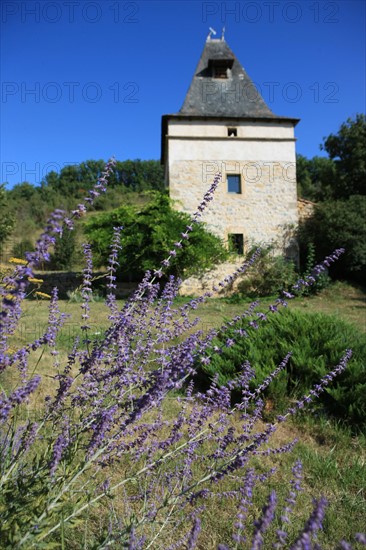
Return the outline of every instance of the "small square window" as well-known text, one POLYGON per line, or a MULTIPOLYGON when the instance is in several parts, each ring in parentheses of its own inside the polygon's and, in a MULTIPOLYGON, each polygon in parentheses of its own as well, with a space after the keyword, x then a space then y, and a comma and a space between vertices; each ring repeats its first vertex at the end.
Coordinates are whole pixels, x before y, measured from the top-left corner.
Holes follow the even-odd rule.
POLYGON ((237 137, 237 128, 228 128, 228 137, 237 137))
POLYGON ((209 59, 209 67, 212 77, 218 79, 228 79, 228 72, 232 68, 233 64, 233 59, 209 59))
POLYGON ((231 250, 239 255, 243 255, 244 253, 244 238, 243 234, 229 234, 228 237, 229 242, 229 246, 231 250))
POLYGON ((240 194, 241 192, 241 179, 240 174, 230 174, 232 175, 227 175, 228 191, 229 193, 233 193, 240 194))

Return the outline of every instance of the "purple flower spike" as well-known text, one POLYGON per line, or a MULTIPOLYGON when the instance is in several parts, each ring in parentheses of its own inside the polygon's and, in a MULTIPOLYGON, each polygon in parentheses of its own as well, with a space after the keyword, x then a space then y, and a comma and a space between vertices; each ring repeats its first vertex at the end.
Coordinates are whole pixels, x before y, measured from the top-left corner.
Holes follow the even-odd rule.
POLYGON ((355 535, 355 539, 358 543, 363 545, 366 546, 366 533, 356 533, 355 535))
POLYGON ((311 536, 315 534, 318 530, 322 528, 322 523, 325 515, 325 511, 327 506, 327 500, 325 497, 321 497, 318 501, 314 499, 314 508, 312 513, 310 517, 306 523, 303 531, 300 535, 296 541, 292 547, 291 545, 291 550, 300 550, 304 548, 311 548, 311 536))
POLYGON ((196 549, 196 545, 197 539, 201 529, 201 523, 199 519, 200 518, 196 518, 188 539, 187 542, 187 547, 186 545, 187 550, 194 550, 195 547, 196 549))
POLYGON ((255 530, 252 542, 252 550, 257 550, 263 547, 263 535, 270 525, 274 518, 274 514, 277 502, 276 494, 273 490, 269 498, 268 504, 263 509, 261 518, 255 522, 255 530))

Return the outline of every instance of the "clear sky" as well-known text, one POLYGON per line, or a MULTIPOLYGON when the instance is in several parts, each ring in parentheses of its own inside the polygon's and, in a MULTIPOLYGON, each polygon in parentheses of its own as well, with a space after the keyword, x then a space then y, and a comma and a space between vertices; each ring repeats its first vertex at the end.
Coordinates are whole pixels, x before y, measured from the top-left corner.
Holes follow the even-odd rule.
POLYGON ((358 112, 365 112, 365 2, 361 0, 331 1, 296 0, 226 1, 97 1, 65 0, 41 1, 1 0, 1 182, 9 182, 9 186, 25 180, 38 184, 47 171, 91 159, 107 159, 113 155, 118 159, 160 159, 161 115, 177 112, 181 107, 210 27, 216 29, 218 38, 224 25, 226 40, 274 113, 301 119, 296 129, 297 152, 309 157, 323 154, 318 147, 325 136, 338 131, 340 124, 358 112))

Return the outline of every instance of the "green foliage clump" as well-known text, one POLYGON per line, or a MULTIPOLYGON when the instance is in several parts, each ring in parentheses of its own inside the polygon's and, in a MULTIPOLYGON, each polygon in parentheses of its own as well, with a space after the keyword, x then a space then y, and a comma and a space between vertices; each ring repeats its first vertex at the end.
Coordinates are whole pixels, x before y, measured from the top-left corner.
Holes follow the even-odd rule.
POLYGON ((222 353, 212 353, 210 363, 200 365, 197 380, 197 385, 206 387, 214 375, 219 375, 218 384, 224 384, 238 376, 245 361, 249 361, 256 374, 250 386, 252 390, 261 385, 266 378, 280 363, 288 353, 293 352, 285 370, 274 379, 266 391, 266 396, 274 405, 276 412, 288 404, 290 400, 306 395, 313 385, 336 365, 346 348, 352 348, 353 355, 345 372, 339 376, 319 399, 319 403, 326 414, 342 419, 356 429, 366 429, 366 367, 365 363, 366 351, 366 336, 347 323, 332 316, 319 313, 305 313, 294 310, 284 310, 276 314, 269 316, 259 330, 249 326, 248 322, 240 321, 233 325, 222 336, 218 336, 212 345, 222 347, 222 353), (247 331, 248 337, 239 336, 239 329, 247 331), (228 348, 226 342, 231 338, 235 343, 228 348))
MULTIPOLYGON (((131 191, 140 192, 148 190, 162 190, 164 187, 164 179, 163 168, 158 160, 148 160, 144 161, 137 159, 135 160, 117 161, 109 182, 109 188, 119 187, 131 191)), ((105 162, 102 160, 88 160, 77 165, 69 165, 62 168, 59 174, 55 171, 48 173, 43 182, 43 185, 53 189, 63 196, 72 196, 78 198, 83 197, 91 188, 105 167, 105 162)))
POLYGON ((333 277, 364 283, 366 276, 366 226, 365 222, 366 206, 366 116, 358 113, 354 118, 350 118, 340 126, 338 133, 329 135, 320 147, 329 154, 329 158, 315 157, 309 160, 301 155, 297 155, 297 176, 299 196, 319 202, 315 207, 312 217, 305 221, 300 228, 301 256, 302 266, 311 251, 309 247, 314 246, 317 261, 333 249, 340 246, 346 248, 346 254, 331 272, 333 277))
POLYGON ((316 156, 311 159, 309 159, 299 153, 296 157, 296 172, 298 196, 305 199, 315 201, 330 199, 333 195, 332 187, 337 178, 337 168, 335 162, 330 158, 316 156))
POLYGON ((34 250, 34 245, 33 243, 30 239, 26 238, 24 239, 23 239, 12 247, 12 255, 16 257, 17 258, 21 258, 21 259, 25 257, 26 252, 30 252, 34 250))
MULTIPOLYGON (((307 296, 314 295, 329 287, 331 283, 331 279, 328 273, 323 272, 318 275, 316 281, 312 285, 305 287, 301 290, 301 296, 307 296)), ((305 269, 303 273, 303 278, 311 275, 313 268, 316 263, 315 247, 313 242, 308 242, 306 248, 306 252, 307 252, 305 264, 305 269)))
MULTIPOLYGON (((45 176, 40 185, 34 185, 28 182, 17 183, 12 189, 3 192, 8 205, 2 207, 2 192, 0 188, 0 215, 1 220, 9 219, 9 213, 13 211, 13 217, 16 221, 15 228, 16 237, 20 238, 26 234, 31 234, 44 226, 50 213, 56 208, 71 210, 85 197, 103 171, 106 163, 102 160, 88 160, 76 165, 68 165, 62 168, 59 172, 51 171, 45 176)), ((135 194, 147 191, 164 189, 164 177, 163 168, 158 160, 137 160, 116 161, 115 170, 110 179, 108 195, 101 195, 95 202, 92 209, 105 211, 113 208, 125 198, 126 194, 135 194)), ((0 221, 0 241, 1 243, 3 221, 0 221)))
MULTIPOLYGON (((294 262, 287 260, 281 256, 275 256, 271 247, 266 247, 261 250, 261 255, 251 268, 249 273, 245 275, 238 285, 238 292, 243 295, 251 297, 277 295, 282 289, 287 290, 296 282, 297 278, 294 262)), ((248 254, 249 258, 253 251, 248 254)))
POLYGON ((328 153, 329 158, 316 156, 309 160, 302 155, 297 155, 296 171, 297 173, 298 195, 303 198, 316 201, 346 199, 353 195, 366 195, 365 183, 366 179, 366 116, 362 114, 357 114, 354 119, 350 118, 340 126, 338 133, 329 135, 319 147, 328 153))
POLYGON ((7 194, 5 188, 5 187, 2 183, 0 186, 0 246, 4 243, 6 239, 10 236, 13 230, 15 223, 15 218, 13 214, 9 209, 7 194))
POLYGON ((344 199, 353 195, 366 195, 366 189, 366 116, 358 113, 354 119, 350 118, 341 125, 337 134, 330 134, 326 139, 322 147, 329 155, 330 159, 334 160, 336 166, 337 176, 334 181, 333 190, 333 197, 336 198, 344 199))
POLYGON ((49 269, 54 270, 70 270, 72 267, 77 254, 77 248, 76 235, 75 230, 71 231, 66 231, 56 237, 53 254, 51 254, 51 259, 49 265, 49 269))
POLYGON ((315 208, 312 217, 305 221, 300 228, 300 240, 303 257, 310 243, 315 246, 316 261, 338 247, 344 247, 347 253, 332 267, 330 273, 337 278, 349 279, 364 283, 366 276, 366 196, 354 195, 348 199, 319 203, 315 208))
MULTIPOLYGON (((150 202, 139 209, 131 205, 124 205, 110 212, 94 216, 85 223, 84 230, 92 246, 94 255, 94 262, 96 266, 106 265, 110 251, 110 244, 113 233, 113 227, 123 225, 123 229, 121 237, 122 251, 120 255, 120 274, 126 276, 131 280, 135 280, 143 276, 146 270, 152 270, 159 266, 162 260, 168 256, 174 242, 181 240, 181 234, 190 223, 191 217, 184 213, 176 211, 172 208, 169 197, 161 193, 152 193, 150 202)), ((193 230, 190 235, 190 247, 184 247, 183 253, 172 258, 169 273, 179 276, 187 276, 209 268, 227 258, 228 254, 220 239, 207 231, 202 223, 193 225, 193 230)))

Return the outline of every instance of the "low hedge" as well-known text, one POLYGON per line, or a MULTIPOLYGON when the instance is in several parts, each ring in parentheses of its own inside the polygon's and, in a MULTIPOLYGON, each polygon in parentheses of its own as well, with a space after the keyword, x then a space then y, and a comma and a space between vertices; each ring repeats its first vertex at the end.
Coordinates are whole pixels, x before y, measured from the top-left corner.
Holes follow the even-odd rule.
POLYGON ((258 387, 283 359, 288 352, 293 352, 286 369, 271 383, 264 394, 274 412, 281 412, 291 401, 302 396, 338 363, 347 348, 352 348, 353 355, 345 372, 337 377, 313 407, 321 408, 326 414, 341 419, 356 429, 364 430, 366 426, 366 335, 344 321, 332 316, 319 313, 305 313, 295 310, 286 309, 271 315, 256 329, 247 325, 249 321, 240 321, 218 336, 213 342, 209 351, 210 363, 197 365, 196 386, 200 388, 208 386, 214 375, 218 374, 218 383, 222 385, 236 378, 245 360, 249 361, 256 374, 251 383, 250 389, 258 387), (244 337, 239 334, 240 329, 245 330, 248 336, 244 337), (234 344, 227 348, 228 339, 234 340, 234 344), (220 353, 214 351, 214 345, 222 349, 220 353))

